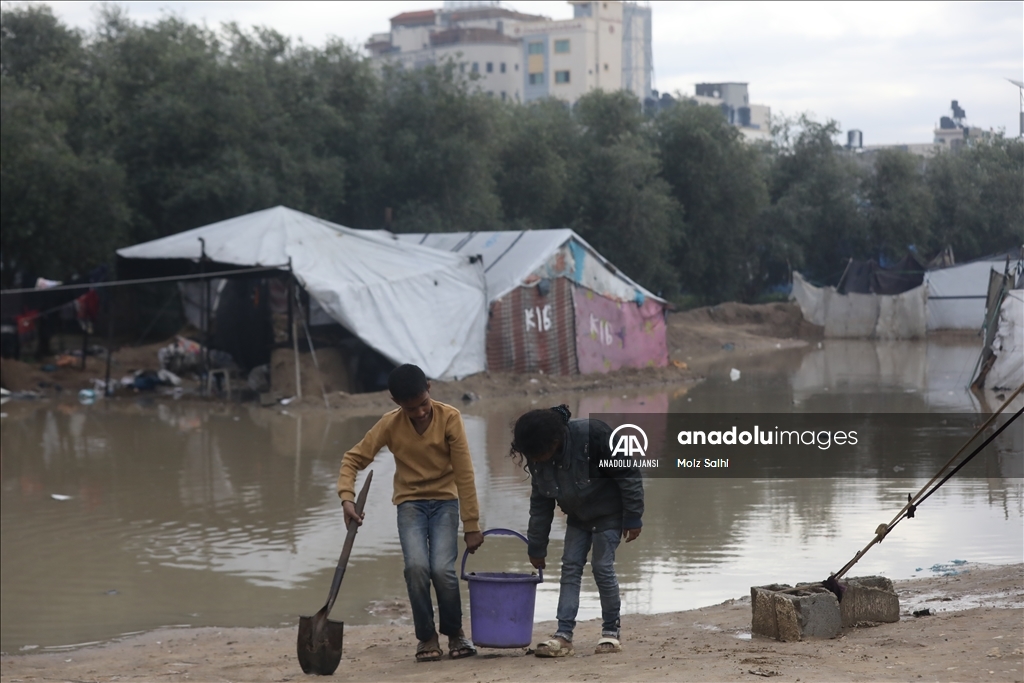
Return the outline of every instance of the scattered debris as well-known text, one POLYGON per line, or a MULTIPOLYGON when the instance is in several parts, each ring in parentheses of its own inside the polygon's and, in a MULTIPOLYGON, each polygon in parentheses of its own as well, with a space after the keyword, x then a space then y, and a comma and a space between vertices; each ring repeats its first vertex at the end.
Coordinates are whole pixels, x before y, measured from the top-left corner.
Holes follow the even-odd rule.
POLYGON ((58 501, 67 501, 72 499, 72 496, 60 494, 51 494, 51 499, 58 501))
POLYGON ((914 617, 920 617, 931 616, 932 614, 929 608, 925 608, 920 610, 917 610, 912 613, 914 617))
POLYGON ((739 380, 741 376, 741 372, 736 368, 732 368, 729 374, 730 380, 734 382, 739 380))
POLYGON ((779 676, 781 672, 771 669, 767 669, 760 668, 748 670, 748 673, 759 676, 766 677, 770 677, 779 676))

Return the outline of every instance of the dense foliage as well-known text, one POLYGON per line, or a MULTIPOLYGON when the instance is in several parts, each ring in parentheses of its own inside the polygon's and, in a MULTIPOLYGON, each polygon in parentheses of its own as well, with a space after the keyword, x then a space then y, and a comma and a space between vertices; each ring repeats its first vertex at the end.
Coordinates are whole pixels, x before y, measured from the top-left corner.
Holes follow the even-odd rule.
POLYGON ((1024 143, 1004 138, 925 161, 896 150, 884 151, 867 162, 836 145, 840 128, 803 118, 778 122, 772 143, 748 144, 715 109, 683 101, 645 113, 629 93, 590 93, 571 108, 559 102, 505 103, 481 94, 451 65, 414 71, 375 67, 340 41, 313 48, 267 29, 244 30, 232 24, 215 31, 172 17, 142 26, 115 7, 104 9, 95 30, 87 34, 63 26, 45 6, 29 5, 2 9, 0 175, 0 273, 6 287, 24 273, 64 279, 112 259, 113 249, 280 204, 358 228, 428 231, 572 227, 637 280, 656 291, 694 301, 751 300, 788 280, 792 268, 819 282, 835 282, 849 257, 897 260, 911 244, 923 258, 950 244, 959 261, 1018 246, 1024 239, 1024 143))

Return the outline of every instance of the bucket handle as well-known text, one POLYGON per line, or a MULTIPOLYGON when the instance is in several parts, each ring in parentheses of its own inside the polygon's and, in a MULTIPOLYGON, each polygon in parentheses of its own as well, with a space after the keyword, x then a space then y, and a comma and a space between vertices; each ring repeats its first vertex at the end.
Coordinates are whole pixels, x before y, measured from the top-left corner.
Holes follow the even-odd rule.
MULTIPOLYGON (((496 528, 483 531, 482 536, 495 535, 513 536, 520 538, 524 543, 528 543, 528 539, 523 535, 515 530, 500 528, 496 528)), ((469 552, 468 547, 463 554, 461 569, 461 578, 468 581, 469 578, 465 571, 466 563, 469 552)), ((543 569, 538 569, 539 578, 543 583, 543 569)))

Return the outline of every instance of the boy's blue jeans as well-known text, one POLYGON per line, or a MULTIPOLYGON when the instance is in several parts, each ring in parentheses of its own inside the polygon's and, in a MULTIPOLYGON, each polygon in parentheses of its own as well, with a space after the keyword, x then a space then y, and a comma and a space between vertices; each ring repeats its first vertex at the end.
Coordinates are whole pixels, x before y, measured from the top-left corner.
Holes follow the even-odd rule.
POLYGON ((398 527, 405 565, 404 571, 414 622, 416 636, 419 641, 427 641, 436 635, 430 589, 432 581, 437 596, 440 627, 439 632, 444 635, 457 635, 462 627, 461 599, 455 565, 458 552, 459 505, 457 500, 415 500, 401 503, 397 507, 398 527))
POLYGON ((602 636, 618 639, 620 634, 620 594, 614 567, 615 553, 621 539, 621 528, 598 532, 590 532, 567 525, 562 562, 559 599, 557 610, 558 630, 555 635, 571 642, 578 612, 582 575, 589 551, 593 546, 593 556, 591 562, 594 577, 598 587, 602 611, 602 636))

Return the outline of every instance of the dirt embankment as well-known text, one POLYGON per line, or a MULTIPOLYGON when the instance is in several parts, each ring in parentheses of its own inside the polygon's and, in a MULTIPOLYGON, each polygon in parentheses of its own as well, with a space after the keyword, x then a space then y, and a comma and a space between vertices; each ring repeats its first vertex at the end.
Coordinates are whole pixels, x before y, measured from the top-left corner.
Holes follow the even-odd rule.
MULTIPOLYGON (((821 337, 821 329, 806 323, 795 303, 777 303, 757 305, 725 304, 669 314, 667 339, 670 362, 666 368, 629 369, 600 375, 555 376, 539 374, 482 373, 458 381, 434 383, 432 394, 439 400, 449 402, 460 401, 466 395, 475 398, 542 395, 558 391, 584 391, 698 381, 710 365, 737 354, 747 355, 806 345, 808 340, 821 337)), ((31 364, 4 358, 0 366, 0 385, 12 391, 35 391, 48 396, 94 387, 93 380, 105 378, 105 358, 89 356, 83 371, 77 359, 71 366, 53 368, 53 359, 31 364)), ((115 381, 131 371, 158 368, 157 351, 164 343, 118 349, 112 356, 111 377, 115 381)), ((325 383, 331 408, 354 410, 374 410, 392 405, 386 392, 349 394, 335 390, 341 379, 328 376, 325 383)), ((311 409, 324 406, 320 379, 309 354, 302 354, 300 365, 303 394, 302 405, 311 409)), ((290 352, 275 354, 274 376, 283 397, 294 393, 294 367, 290 352)), ((321 361, 322 370, 329 373, 334 365, 326 355, 321 361)), ((199 383, 185 380, 186 395, 194 393, 199 383)))
MULTIPOLYGON (((757 681, 767 677, 782 681, 1021 681, 1024 676, 1024 564, 1001 566, 972 565, 957 575, 896 581, 901 607, 900 622, 849 629, 835 639, 785 642, 750 636, 751 608, 749 595, 712 606, 683 612, 623 616, 622 653, 597 655, 592 652, 600 633, 600 621, 581 622, 576 630, 575 657, 545 661, 521 650, 481 649, 479 656, 457 661, 414 663, 415 638, 410 624, 346 627, 342 662, 332 679, 340 681, 476 681, 480 683, 511 681, 757 681), (911 613, 927 607, 933 615, 916 619, 911 613)), ((183 628, 158 630, 102 646, 53 653, 2 656, 1 682, 76 681, 95 683, 120 680, 159 681, 279 681, 308 680, 299 667, 295 652, 296 629, 183 628)), ((534 625, 534 643, 549 636, 556 624, 550 621, 534 625)))

